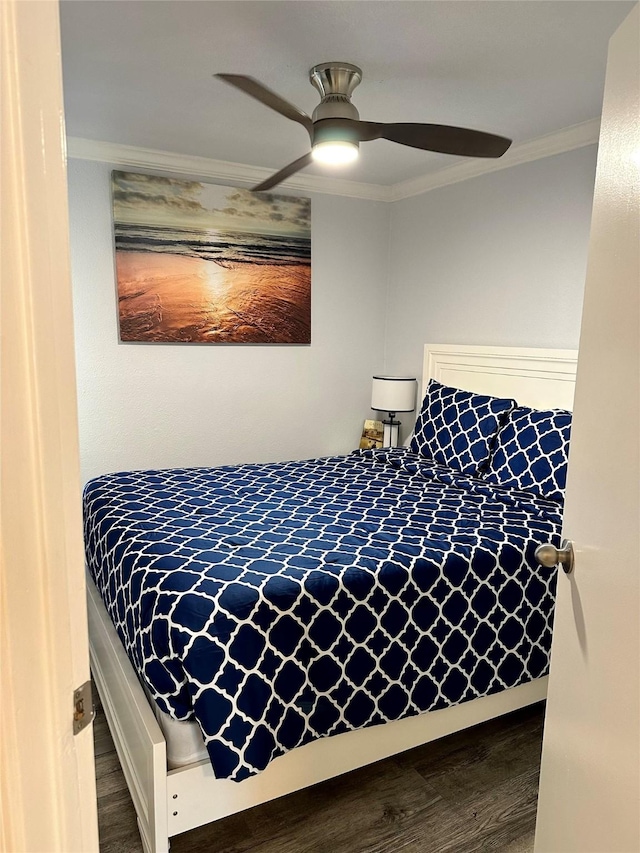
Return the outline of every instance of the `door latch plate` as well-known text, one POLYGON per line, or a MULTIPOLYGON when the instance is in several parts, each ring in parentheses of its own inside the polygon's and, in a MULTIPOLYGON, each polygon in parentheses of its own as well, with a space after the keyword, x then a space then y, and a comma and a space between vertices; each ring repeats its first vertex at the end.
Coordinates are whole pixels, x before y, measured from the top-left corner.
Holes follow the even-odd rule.
POLYGON ((73 691, 73 734, 76 735, 90 724, 95 719, 95 709, 93 705, 92 696, 91 681, 89 680, 73 691))

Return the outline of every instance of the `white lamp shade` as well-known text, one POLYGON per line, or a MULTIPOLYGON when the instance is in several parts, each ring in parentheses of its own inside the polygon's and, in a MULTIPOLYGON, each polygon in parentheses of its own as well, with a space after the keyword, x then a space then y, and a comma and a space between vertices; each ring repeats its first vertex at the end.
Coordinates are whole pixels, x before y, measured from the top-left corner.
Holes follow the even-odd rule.
POLYGON ((378 411, 391 412, 409 412, 415 409, 416 377, 379 376, 373 376, 371 408, 378 411))

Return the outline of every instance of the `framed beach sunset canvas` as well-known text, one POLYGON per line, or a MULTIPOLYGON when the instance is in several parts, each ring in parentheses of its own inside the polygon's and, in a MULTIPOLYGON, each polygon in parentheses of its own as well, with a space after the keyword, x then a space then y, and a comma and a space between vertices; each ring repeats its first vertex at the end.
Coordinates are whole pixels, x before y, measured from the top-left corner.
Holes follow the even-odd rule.
POLYGON ((113 170, 112 177, 116 268, 120 340, 127 342, 164 342, 310 344, 311 268, 310 200, 178 179, 113 170))

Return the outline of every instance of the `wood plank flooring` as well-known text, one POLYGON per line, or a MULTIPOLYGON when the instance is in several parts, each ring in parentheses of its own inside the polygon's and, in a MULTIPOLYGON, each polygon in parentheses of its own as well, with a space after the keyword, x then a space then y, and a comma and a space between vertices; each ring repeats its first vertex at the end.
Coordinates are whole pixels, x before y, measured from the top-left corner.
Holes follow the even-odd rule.
MULTIPOLYGON (((532 852, 542 735, 543 707, 541 703, 413 750, 173 838, 171 853, 374 853, 468 853, 490 851, 525 853, 532 852)), ((102 709, 98 706, 94 729, 101 853, 142 853, 135 814, 102 709)))

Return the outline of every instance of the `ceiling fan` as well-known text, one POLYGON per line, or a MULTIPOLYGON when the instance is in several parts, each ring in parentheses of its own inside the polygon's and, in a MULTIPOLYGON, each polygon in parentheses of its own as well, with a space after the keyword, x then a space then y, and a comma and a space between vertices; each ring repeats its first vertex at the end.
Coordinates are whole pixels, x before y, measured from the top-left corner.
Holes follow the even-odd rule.
POLYGON ((362 70, 353 64, 341 62, 329 62, 313 66, 309 73, 310 81, 321 95, 321 101, 310 117, 252 77, 234 74, 215 74, 217 78, 239 89, 284 116, 302 125, 309 133, 312 150, 251 189, 255 192, 270 189, 315 161, 337 165, 355 160, 358 155, 359 143, 382 138, 414 148, 460 156, 495 158, 502 156, 512 143, 509 139, 480 131, 444 125, 416 123, 387 123, 360 121, 357 109, 351 102, 351 95, 362 79, 362 70))

